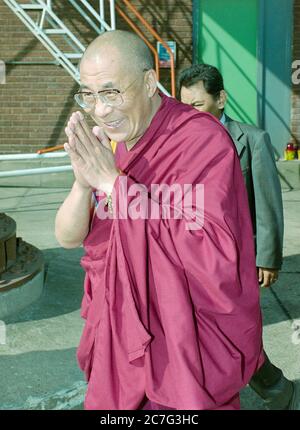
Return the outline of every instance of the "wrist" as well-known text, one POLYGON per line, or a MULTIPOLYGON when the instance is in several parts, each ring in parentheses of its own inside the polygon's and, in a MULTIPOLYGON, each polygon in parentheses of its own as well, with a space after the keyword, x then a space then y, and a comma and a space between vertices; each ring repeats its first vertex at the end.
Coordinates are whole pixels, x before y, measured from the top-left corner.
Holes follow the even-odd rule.
POLYGON ((107 196, 110 196, 113 190, 115 184, 117 177, 118 179, 119 173, 117 172, 111 176, 109 180, 105 183, 102 183, 99 187, 98 189, 102 190, 107 196))
POLYGON ((90 193, 92 190, 90 186, 86 186, 80 183, 79 181, 75 180, 74 184, 73 186, 76 191, 83 193, 90 193))

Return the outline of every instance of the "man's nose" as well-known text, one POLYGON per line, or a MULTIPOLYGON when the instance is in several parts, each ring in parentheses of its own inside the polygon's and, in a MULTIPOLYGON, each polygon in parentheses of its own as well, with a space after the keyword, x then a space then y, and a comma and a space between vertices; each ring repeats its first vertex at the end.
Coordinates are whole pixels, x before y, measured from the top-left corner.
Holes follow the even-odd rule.
POLYGON ((104 103, 97 97, 95 105, 95 114, 99 117, 105 117, 111 113, 113 108, 110 106, 104 103))

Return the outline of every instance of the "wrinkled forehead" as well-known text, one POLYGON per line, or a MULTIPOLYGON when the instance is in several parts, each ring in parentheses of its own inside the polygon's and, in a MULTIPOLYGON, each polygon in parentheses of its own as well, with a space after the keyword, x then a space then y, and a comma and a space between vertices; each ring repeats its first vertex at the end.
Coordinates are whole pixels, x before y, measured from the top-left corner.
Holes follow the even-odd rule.
POLYGON ((115 55, 105 55, 105 53, 98 52, 97 55, 87 57, 83 57, 79 67, 80 72, 80 76, 81 86, 89 88, 93 90, 96 89, 98 90, 117 87, 120 83, 125 72, 124 62, 122 62, 122 59, 115 55))

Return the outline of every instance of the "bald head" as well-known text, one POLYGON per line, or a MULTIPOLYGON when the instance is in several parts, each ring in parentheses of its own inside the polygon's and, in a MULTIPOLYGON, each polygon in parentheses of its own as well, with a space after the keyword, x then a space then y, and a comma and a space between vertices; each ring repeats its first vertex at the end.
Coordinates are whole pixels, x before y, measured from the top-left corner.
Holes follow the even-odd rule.
POLYGON ((115 56, 123 67, 133 70, 140 71, 153 69, 153 60, 151 52, 142 39, 133 33, 127 31, 117 30, 106 32, 96 38, 87 48, 81 60, 82 65, 86 59, 89 62, 94 61, 96 62, 101 61, 101 56, 110 56, 113 61, 115 56))
POLYGON ((87 103, 83 108, 104 131, 109 138, 117 142, 125 142, 132 147, 143 134, 149 125, 155 113, 159 108, 161 101, 157 88, 157 78, 156 73, 153 69, 153 60, 150 51, 141 39, 134 34, 129 32, 116 30, 104 33, 95 39, 87 48, 82 58, 80 65, 81 97, 83 93, 91 103, 87 103), (92 97, 91 94, 96 95, 97 92, 98 97, 92 97))

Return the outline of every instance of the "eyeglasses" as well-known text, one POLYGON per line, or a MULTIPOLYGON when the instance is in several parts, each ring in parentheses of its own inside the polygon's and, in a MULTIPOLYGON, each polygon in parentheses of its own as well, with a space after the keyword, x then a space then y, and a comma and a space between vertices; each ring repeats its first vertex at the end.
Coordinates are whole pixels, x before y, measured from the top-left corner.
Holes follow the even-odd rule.
POLYGON ((124 101, 123 96, 128 89, 136 82, 138 78, 137 78, 132 82, 122 91, 113 88, 99 91, 95 93, 88 91, 80 91, 74 94, 74 98, 78 105, 84 108, 92 108, 95 106, 97 99, 107 106, 116 107, 121 105, 124 101))

